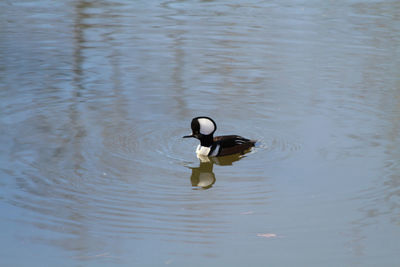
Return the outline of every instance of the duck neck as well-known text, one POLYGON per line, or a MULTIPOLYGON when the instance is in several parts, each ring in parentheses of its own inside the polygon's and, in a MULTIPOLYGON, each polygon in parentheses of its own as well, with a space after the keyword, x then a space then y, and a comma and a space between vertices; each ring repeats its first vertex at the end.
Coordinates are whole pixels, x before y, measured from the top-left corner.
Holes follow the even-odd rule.
POLYGON ((201 146, 207 147, 211 147, 213 143, 213 135, 209 135, 207 136, 203 136, 200 140, 199 138, 201 146))

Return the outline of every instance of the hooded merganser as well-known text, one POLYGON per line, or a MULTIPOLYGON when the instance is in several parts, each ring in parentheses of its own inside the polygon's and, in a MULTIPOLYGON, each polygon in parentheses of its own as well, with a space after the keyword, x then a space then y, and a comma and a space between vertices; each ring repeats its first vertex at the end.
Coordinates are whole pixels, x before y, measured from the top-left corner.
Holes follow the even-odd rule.
POLYGON ((217 128, 216 124, 211 118, 207 117, 197 117, 192 120, 191 124, 192 134, 187 136, 183 136, 183 138, 187 138, 191 137, 196 138, 200 140, 200 145, 197 146, 196 152, 198 156, 223 156, 240 153, 244 152, 255 145, 256 141, 247 139, 243 137, 236 135, 231 135, 212 137, 217 128))

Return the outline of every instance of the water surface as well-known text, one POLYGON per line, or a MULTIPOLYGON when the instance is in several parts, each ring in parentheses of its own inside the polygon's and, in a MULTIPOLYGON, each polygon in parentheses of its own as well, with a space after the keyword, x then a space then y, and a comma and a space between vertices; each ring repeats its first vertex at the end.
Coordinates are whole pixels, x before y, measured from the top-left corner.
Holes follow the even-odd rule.
POLYGON ((0 257, 4 266, 332 266, 395 266, 399 265, 400 205, 400 4, 395 1, 269 1, 228 3, 223 1, 26 1, 0 2, 0 211, 1 242, 0 257), (190 132, 190 119, 202 115, 211 116, 218 124, 217 134, 238 134, 258 141, 256 148, 244 156, 236 156, 204 163, 194 153, 197 141, 180 138, 190 132))

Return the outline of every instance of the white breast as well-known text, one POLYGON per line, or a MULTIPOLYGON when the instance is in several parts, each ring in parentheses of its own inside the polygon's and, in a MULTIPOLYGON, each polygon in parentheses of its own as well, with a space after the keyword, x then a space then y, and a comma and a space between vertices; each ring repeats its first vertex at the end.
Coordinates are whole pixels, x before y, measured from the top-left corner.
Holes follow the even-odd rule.
POLYGON ((208 156, 209 153, 211 149, 211 147, 206 147, 199 145, 198 144, 196 151, 197 154, 203 156, 208 156))
POLYGON ((211 154, 210 155, 211 147, 206 147, 199 145, 198 144, 196 151, 197 155, 204 156, 216 156, 218 154, 220 147, 220 145, 217 145, 217 146, 211 154))

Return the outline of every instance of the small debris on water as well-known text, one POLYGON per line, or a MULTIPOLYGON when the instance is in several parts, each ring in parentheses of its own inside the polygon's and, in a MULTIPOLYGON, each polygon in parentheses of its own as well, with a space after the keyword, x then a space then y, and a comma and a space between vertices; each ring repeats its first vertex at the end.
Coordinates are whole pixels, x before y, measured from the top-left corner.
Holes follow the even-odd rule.
POLYGON ((273 233, 258 233, 257 236, 260 237, 269 238, 273 238, 277 237, 277 235, 273 233))

